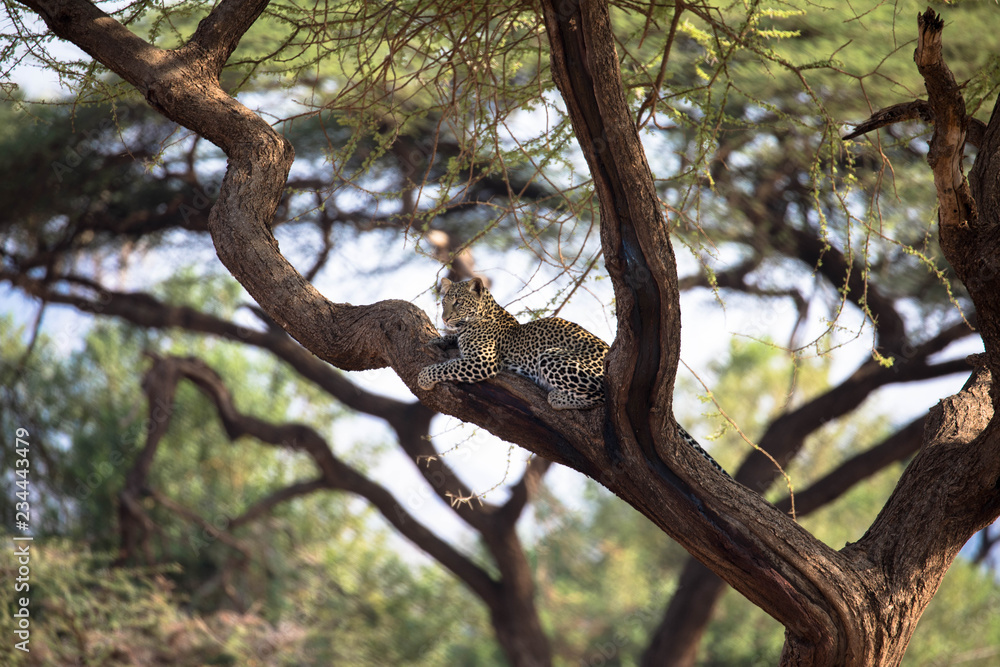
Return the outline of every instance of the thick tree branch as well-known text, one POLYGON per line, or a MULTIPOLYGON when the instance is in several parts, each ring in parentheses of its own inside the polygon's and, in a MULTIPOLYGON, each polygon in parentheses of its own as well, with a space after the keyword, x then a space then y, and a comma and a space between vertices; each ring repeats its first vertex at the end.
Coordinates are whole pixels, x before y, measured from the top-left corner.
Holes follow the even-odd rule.
POLYGON ((974 119, 974 123, 970 121, 970 135, 972 126, 977 123, 982 126, 980 133, 979 153, 969 175, 969 185, 981 214, 995 225, 1000 211, 1000 189, 997 185, 997 175, 1000 171, 1000 99, 995 101, 991 118, 988 125, 974 119))
POLYGON ((222 0, 198 26, 193 36, 184 48, 200 50, 204 56, 200 59, 211 69, 216 80, 221 75, 223 67, 237 47, 241 38, 259 17, 269 3, 269 0, 222 0))
POLYGON ((79 0, 18 0, 24 5, 38 14, 55 34, 71 42, 113 71, 145 94, 149 70, 159 67, 165 61, 165 52, 150 45, 90 2, 79 0))
POLYGON ((1000 254, 1000 211, 997 207, 998 187, 995 172, 986 176, 1000 161, 1000 142, 996 139, 1000 129, 1000 120, 995 110, 983 136, 970 181, 976 185, 975 196, 963 172, 963 151, 969 122, 962 93, 942 55, 943 20, 930 7, 918 20, 918 44, 913 57, 928 90, 928 100, 934 115, 934 131, 929 148, 928 161, 933 173, 938 202, 940 243, 945 256, 969 291, 981 322, 987 365, 995 377, 1000 373, 1000 273, 997 258, 1000 254))
POLYGON ((901 655, 921 613, 936 591, 944 575, 961 548, 974 534, 994 521, 1000 512, 1000 495, 997 491, 997 481, 1000 476, 1000 441, 990 397, 992 380, 989 370, 983 365, 970 378, 962 392, 942 402, 931 410, 925 429, 923 448, 905 472, 891 497, 864 537, 842 551, 860 566, 875 564, 886 578, 885 588, 878 592, 882 613, 879 622, 898 630, 892 642, 876 649, 901 655))
POLYGON ((563 95, 600 198, 602 243, 618 306, 618 336, 607 361, 609 393, 605 438, 613 467, 599 479, 635 506, 747 596, 785 624, 791 635, 800 637, 814 648, 809 656, 818 664, 833 661, 850 649, 828 630, 852 621, 837 612, 827 580, 845 576, 832 551, 819 555, 825 549, 786 518, 760 505, 758 497, 704 475, 705 493, 694 492, 689 471, 705 464, 691 461, 696 455, 676 445, 670 405, 678 352, 678 282, 671 247, 650 172, 625 101, 607 6, 598 0, 583 0, 580 4, 543 2, 555 80, 563 95), (807 551, 813 555, 808 564, 798 555, 807 551), (759 520, 746 519, 760 511, 759 520))

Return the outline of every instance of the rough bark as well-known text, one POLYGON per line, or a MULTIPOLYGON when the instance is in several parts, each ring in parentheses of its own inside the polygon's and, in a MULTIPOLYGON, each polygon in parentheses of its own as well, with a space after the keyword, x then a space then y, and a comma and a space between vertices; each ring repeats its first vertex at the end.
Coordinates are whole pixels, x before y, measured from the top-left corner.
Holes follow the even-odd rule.
MULTIPOLYGON (((801 450, 807 437, 829 422, 849 414, 877 389, 891 383, 919 380, 968 370, 968 364, 962 360, 931 365, 926 364, 927 357, 943 349, 964 326, 948 329, 915 351, 915 356, 897 367, 885 369, 873 361, 866 362, 853 375, 837 386, 776 419, 765 431, 758 444, 784 466, 801 450)), ((697 645, 716 603, 725 589, 725 582, 709 573, 693 558, 683 566, 676 594, 671 599, 643 659, 645 665, 692 665, 697 655, 697 645)), ((846 463, 848 475, 843 467, 796 495, 797 513, 802 516, 845 489, 862 471, 872 475, 886 463, 886 450, 899 453, 899 443, 910 443, 918 423, 902 429, 893 438, 846 463)), ((743 484, 762 493, 770 488, 780 474, 767 457, 754 450, 735 473, 735 478, 743 484)), ((783 501, 777 504, 784 511, 790 510, 790 503, 783 501)))
MULTIPOLYGON (((729 586, 696 559, 688 559, 683 566, 674 594, 642 657, 644 667, 679 667, 696 664, 700 644, 716 605, 729 586)), ((880 472, 888 465, 911 456, 920 449, 924 419, 920 417, 880 443, 846 461, 805 489, 794 494, 796 516, 801 518, 835 500, 859 482, 880 472)), ((787 497, 775 503, 781 511, 791 511, 791 500, 787 497)))
MULTIPOLYGON (((647 164, 624 97, 607 6, 598 0, 543 2, 553 75, 565 101, 601 201, 601 234, 605 260, 617 297, 619 332, 607 362, 608 407, 583 414, 554 413, 530 382, 505 376, 472 386, 446 386, 427 393, 414 386, 418 370, 435 358, 422 344, 434 334, 427 317, 408 303, 392 300, 362 307, 326 301, 281 255, 269 228, 293 156, 290 146, 259 118, 223 92, 217 74, 241 36, 267 3, 223 0, 202 23, 188 44, 174 51, 157 50, 83 0, 24 0, 59 36, 74 42, 138 88, 156 109, 219 145, 229 157, 227 174, 208 225, 221 260, 271 318, 316 355, 345 370, 390 366, 427 406, 477 424, 510 441, 595 478, 639 510, 716 573, 787 628, 783 665, 896 665, 917 619, 962 543, 1000 513, 997 489, 1000 455, 988 389, 1000 352, 997 276, 983 273, 996 256, 995 218, 975 217, 954 171, 961 171, 961 134, 947 123, 963 124, 962 115, 939 113, 938 104, 953 105, 960 92, 946 85, 937 93, 928 85, 936 130, 932 164, 940 198, 942 246, 974 297, 986 347, 986 365, 947 406, 880 517, 861 541, 841 552, 832 551, 750 489, 724 479, 677 438, 670 407, 679 350, 678 282, 670 242, 647 164)), ((943 77, 933 55, 941 26, 925 16, 922 21, 918 62, 928 78, 943 77)), ((996 129, 991 122, 981 154, 995 155, 996 129)))

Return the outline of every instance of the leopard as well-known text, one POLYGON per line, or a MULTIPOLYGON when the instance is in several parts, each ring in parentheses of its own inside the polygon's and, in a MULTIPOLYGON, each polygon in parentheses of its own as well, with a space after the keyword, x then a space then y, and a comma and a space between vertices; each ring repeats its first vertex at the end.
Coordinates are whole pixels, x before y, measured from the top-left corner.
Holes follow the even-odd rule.
MULTIPOLYGON (((529 379, 548 392, 547 401, 554 410, 582 410, 597 407, 605 402, 604 362, 610 347, 607 343, 578 324, 556 317, 548 317, 522 323, 497 303, 481 277, 458 282, 442 278, 442 305, 444 322, 453 332, 430 340, 428 344, 445 348, 458 346, 460 357, 424 367, 419 373, 417 383, 423 390, 431 390, 440 382, 476 383, 494 377, 502 370, 508 370, 529 379)), ((730 479, 729 475, 687 431, 678 425, 678 432, 683 440, 711 463, 714 468, 730 479)))
POLYGON ((548 392, 547 399, 550 406, 557 410, 593 408, 604 402, 604 361, 609 348, 607 343, 577 324, 557 317, 540 318, 523 324, 496 302, 481 278, 476 277, 456 283, 446 278, 442 279, 442 303, 444 323, 456 332, 431 340, 430 344, 446 347, 458 346, 461 357, 425 367, 418 374, 418 386, 428 391, 441 381, 475 383, 494 377, 502 370, 512 371, 531 380, 548 392))

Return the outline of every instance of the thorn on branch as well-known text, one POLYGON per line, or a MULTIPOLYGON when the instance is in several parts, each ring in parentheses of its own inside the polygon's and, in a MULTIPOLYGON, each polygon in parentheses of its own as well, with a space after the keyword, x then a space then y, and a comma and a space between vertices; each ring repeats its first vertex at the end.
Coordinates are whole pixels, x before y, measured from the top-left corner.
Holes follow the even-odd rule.
POLYGON ((479 494, 473 495, 464 495, 454 494, 448 491, 446 494, 450 500, 451 507, 454 508, 466 505, 471 508, 473 501, 478 501, 481 507, 483 505, 483 501, 479 494))

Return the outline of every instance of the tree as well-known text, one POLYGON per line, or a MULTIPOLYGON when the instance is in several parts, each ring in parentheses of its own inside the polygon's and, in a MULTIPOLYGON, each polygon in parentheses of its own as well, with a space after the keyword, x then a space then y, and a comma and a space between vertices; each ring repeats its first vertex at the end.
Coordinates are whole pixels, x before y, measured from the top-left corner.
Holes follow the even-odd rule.
MULTIPOLYGON (((930 155, 940 206, 941 250, 971 297, 986 352, 963 391, 934 412, 921 449, 870 531, 859 542, 834 552, 750 489, 719 477, 678 439, 672 415, 672 392, 679 356, 679 281, 666 221, 624 88, 611 13, 600 2, 542 4, 552 76, 566 106, 568 119, 587 163, 600 206, 600 234, 604 265, 614 287, 618 332, 607 363, 608 405, 586 414, 551 413, 528 382, 506 377, 471 387, 446 387, 423 393, 414 384, 418 370, 435 359, 422 343, 434 334, 426 315, 407 302, 388 301, 366 306, 329 303, 278 252, 271 229, 294 155, 288 141, 221 89, 218 78, 239 41, 267 6, 221 2, 178 49, 154 48, 86 2, 28 2, 55 34, 72 42, 139 90, 156 110, 220 147, 228 157, 227 171, 207 224, 220 258, 271 319, 317 356, 346 371, 390 366, 427 407, 479 425, 550 460, 565 464, 606 485, 786 628, 785 664, 896 664, 919 617, 962 544, 997 517, 997 442, 992 424, 991 376, 996 364, 996 311, 990 221, 996 219, 995 184, 987 179, 989 161, 996 159, 997 123, 984 124, 966 116, 960 90, 941 59, 940 38, 943 26, 932 11, 922 15, 916 61, 930 93, 927 102, 874 117, 872 126, 898 118, 932 117, 935 129, 930 155), (965 187, 961 157, 966 141, 980 145, 965 187)), ((827 395, 773 423, 760 441, 781 463, 792 456, 818 421, 850 411, 877 385, 957 371, 956 365, 928 364, 928 356, 965 333, 959 325, 942 328, 938 335, 907 349, 904 323, 892 303, 865 283, 864 263, 823 245, 793 226, 774 224, 774 241, 791 244, 822 271, 838 274, 848 295, 875 323, 880 355, 827 395), (889 372, 880 361, 899 356, 910 363, 889 372)), ((761 46, 756 5, 740 21, 705 7, 678 3, 658 10, 670 20, 663 60, 666 64, 683 13, 695 16, 715 31, 706 38, 718 55, 738 47, 780 63, 761 46)), ((736 477, 756 487, 774 477, 766 459, 750 457, 736 477)), ((757 192, 745 208, 763 224, 781 221, 757 192)), ((745 284, 752 263, 721 276, 735 285, 745 284)), ((641 108, 654 110, 662 100, 659 82, 641 108)), ((684 156, 699 166, 707 155, 697 152, 684 156)), ((29 288, 26 278, 11 276, 13 283, 29 288)), ((740 188, 733 188, 732 203, 740 203, 740 188)))

